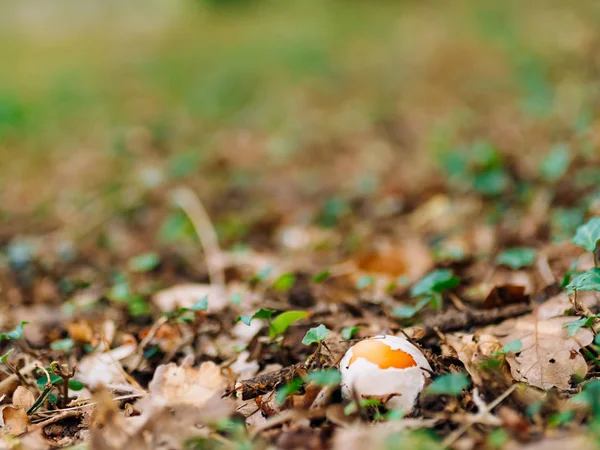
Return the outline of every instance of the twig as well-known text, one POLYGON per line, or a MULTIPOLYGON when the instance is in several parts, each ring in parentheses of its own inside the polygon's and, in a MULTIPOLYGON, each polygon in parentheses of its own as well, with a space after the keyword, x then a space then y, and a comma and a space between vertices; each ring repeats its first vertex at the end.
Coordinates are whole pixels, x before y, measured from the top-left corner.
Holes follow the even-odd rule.
POLYGON ((168 316, 161 316, 153 325, 150 329, 147 335, 141 341, 137 348, 135 357, 129 369, 131 371, 137 370, 142 361, 143 357, 143 353, 145 348, 148 344, 155 336, 158 331, 162 325, 166 324, 168 320, 168 316))
POLYGON ((222 287, 225 287, 225 276, 223 268, 223 259, 221 250, 219 246, 217 234, 211 222, 208 214, 199 199, 192 190, 186 187, 181 187, 174 191, 172 197, 175 202, 185 213, 190 219, 199 238, 200 243, 205 253, 205 258, 211 284, 222 287))
POLYGON ((33 425, 28 428, 28 432, 32 432, 37 430, 42 429, 46 426, 67 418, 72 417, 76 417, 82 415, 83 411, 82 412, 81 409, 71 410, 62 412, 62 413, 49 418, 49 419, 37 423, 33 425))
POLYGON ((250 432, 250 437, 253 438, 257 436, 261 432, 273 427, 281 424, 288 421, 292 420, 300 415, 299 411, 295 409, 289 409, 278 414, 268 419, 262 424, 258 426, 250 432))
POLYGON ((303 364, 294 364, 296 365, 285 367, 279 370, 266 373, 250 379, 244 380, 239 382, 234 391, 240 391, 242 400, 247 400, 272 391, 277 385, 292 380, 296 375, 300 375, 306 371, 306 366, 303 364))
POLYGON ((487 325, 513 317, 519 316, 530 312, 532 308, 529 303, 519 303, 500 308, 495 308, 487 310, 458 311, 454 310, 450 310, 442 314, 426 317, 423 323, 412 328, 416 330, 420 329, 422 332, 419 339, 427 338, 436 334, 436 328, 441 332, 445 332, 470 328, 477 326, 487 325))
MULTIPOLYGON (((461 437, 464 432, 474 424, 474 421, 469 423, 465 424, 454 431, 445 438, 441 445, 442 448, 446 448, 453 444, 457 440, 461 437)), ((498 397, 483 410, 479 413, 484 414, 488 413, 496 407, 517 389, 519 385, 515 384, 510 387, 502 394, 498 397)))

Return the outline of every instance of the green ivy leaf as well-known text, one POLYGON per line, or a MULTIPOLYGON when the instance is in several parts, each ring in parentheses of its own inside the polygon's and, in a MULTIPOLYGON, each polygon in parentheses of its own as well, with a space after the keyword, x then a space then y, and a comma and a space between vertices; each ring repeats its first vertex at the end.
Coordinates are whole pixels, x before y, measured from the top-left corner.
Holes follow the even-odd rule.
POLYGON ((314 383, 320 386, 338 386, 341 382, 341 374, 338 370, 334 369, 327 370, 323 370, 311 372, 306 375, 305 381, 314 383))
POLYGON ((278 279, 273 283, 273 287, 276 291, 285 292, 289 291, 293 286, 296 280, 296 277, 294 273, 285 273, 278 277, 278 279))
POLYGON ((374 277, 370 276, 363 276, 358 280, 357 285, 357 289, 363 289, 373 284, 375 281, 374 277))
POLYGON ((238 317, 238 321, 240 321, 246 325, 250 327, 251 323, 253 317, 248 315, 242 315, 238 317))
MULTIPOLYGON (((38 387, 40 390, 44 390, 47 382, 47 378, 44 374, 44 376, 37 378, 36 383, 38 387)), ((50 381, 52 385, 58 385, 62 384, 62 378, 61 378, 57 375, 53 373, 50 373, 50 381)))
POLYGON ((571 159, 569 147, 564 144, 557 144, 552 150, 540 166, 540 174, 544 180, 552 182, 559 180, 564 174, 568 168, 571 159))
POLYGON ((74 342, 73 340, 69 338, 64 338, 66 339, 62 339, 54 341, 50 344, 51 350, 66 351, 71 350, 74 346, 74 342))
POLYGON ((313 277, 313 282, 318 283, 322 283, 328 279, 331 275, 331 273, 329 270, 325 270, 317 274, 313 277))
POLYGON ((288 396, 292 395, 298 392, 300 388, 304 383, 302 379, 298 377, 287 383, 276 391, 276 400, 279 404, 283 404, 288 396))
POLYGON ((596 379, 591 381, 584 386, 583 391, 579 394, 573 397, 573 401, 581 403, 587 403, 593 414, 597 417, 600 415, 600 379, 596 379))
POLYGON ((80 381, 75 379, 70 379, 68 383, 70 389, 74 391, 79 391, 83 389, 84 388, 84 384, 80 381))
POLYGON ((505 250, 498 255, 496 259, 497 264, 506 266, 512 269, 519 269, 525 267, 530 267, 535 262, 536 254, 535 248, 521 247, 519 248, 514 248, 505 250))
POLYGON ((470 384, 469 379, 464 374, 458 373, 460 374, 445 374, 437 377, 427 389, 429 393, 438 394, 459 395, 463 389, 467 388, 470 384))
POLYGON ((586 223, 581 226, 577 229, 576 234, 572 241, 575 244, 582 247, 591 252, 593 252, 596 250, 598 242, 600 239, 600 217, 596 217, 591 219, 586 223))
POLYGON ((359 326, 356 326, 352 327, 347 327, 342 329, 341 334, 342 338, 346 340, 349 340, 353 338, 353 337, 356 333, 361 327, 359 326))
POLYGON ((238 292, 237 292, 232 295, 230 300, 234 305, 238 305, 239 306, 242 302, 242 294, 238 292))
POLYGON ((155 252, 151 252, 139 255, 132 258, 128 262, 128 266, 131 271, 138 272, 145 272, 150 271, 154 269, 159 265, 160 261, 159 255, 155 252))
POLYGON ((322 323, 318 327, 314 327, 308 330, 302 341, 303 344, 308 346, 314 343, 318 343, 324 340, 330 332, 322 323))
POLYGON ((566 288, 568 295, 577 291, 600 291, 600 268, 592 268, 591 270, 576 275, 572 278, 571 282, 567 284, 566 288))
POLYGON ((208 307, 208 296, 205 296, 192 305, 190 308, 187 308, 188 311, 195 311, 193 312, 202 311, 206 311, 208 307))
POLYGON ((459 284, 460 280, 458 277, 454 276, 452 270, 448 269, 438 269, 440 270, 435 270, 428 274, 413 286, 410 292, 411 296, 416 297, 423 295, 429 295, 442 293, 445 290, 454 288, 459 284))
POLYGON ((4 363, 5 364, 8 360, 9 355, 10 355, 13 350, 11 347, 8 352, 1 356, 0 357, 0 363, 4 363))
POLYGON ((502 347, 501 352, 505 354, 512 352, 517 353, 521 351, 522 349, 522 344, 521 340, 517 339, 502 347))
POLYGON ((28 324, 30 322, 22 321, 14 329, 5 333, 0 333, 0 343, 4 340, 19 339, 21 339, 23 334, 23 329, 24 325, 28 324))
POLYGON ((418 312, 426 306, 431 303, 434 297, 433 296, 429 296, 423 298, 417 302, 415 306, 408 305, 404 305, 393 310, 392 313, 394 316, 402 318, 410 318, 417 314, 418 312))
POLYGON ((305 318, 310 314, 306 311, 286 311, 276 317, 271 323, 269 329, 269 334, 271 339, 284 333, 292 323, 305 318))
POLYGON ((245 315, 238 317, 238 321, 240 321, 249 326, 253 319, 261 319, 270 320, 271 316, 277 311, 266 309, 261 308, 251 316, 245 315))
POLYGON ((590 317, 583 317, 575 321, 566 323, 562 326, 567 328, 569 336, 575 336, 579 330, 583 327, 588 327, 592 326, 597 316, 592 316, 590 317))

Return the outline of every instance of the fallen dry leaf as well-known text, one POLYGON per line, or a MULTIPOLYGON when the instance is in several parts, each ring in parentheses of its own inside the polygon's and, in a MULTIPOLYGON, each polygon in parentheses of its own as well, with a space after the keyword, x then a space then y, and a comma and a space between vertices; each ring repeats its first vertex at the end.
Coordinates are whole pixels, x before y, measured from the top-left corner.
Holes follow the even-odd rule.
POLYGON ((29 417, 24 409, 11 406, 7 406, 2 409, 2 417, 4 425, 8 430, 12 434, 17 436, 22 434, 26 432, 29 424, 30 424, 29 417))
POLYGON ((203 362, 198 369, 191 367, 190 362, 184 362, 180 367, 175 364, 162 365, 157 368, 153 378, 149 385, 149 392, 154 401, 169 405, 186 404, 200 407, 214 396, 221 396, 228 382, 221 374, 220 368, 212 362, 203 362))
POLYGON ((92 390, 102 386, 113 389, 121 389, 127 391, 134 391, 138 390, 130 384, 119 361, 133 354, 136 350, 136 346, 131 344, 126 344, 106 352, 95 352, 83 358, 79 364, 77 370, 77 378, 92 390))
POLYGON ((164 312, 169 312, 174 311, 180 308, 189 308, 206 296, 208 299, 208 303, 207 312, 212 313, 219 312, 229 304, 229 298, 226 292, 221 287, 209 284, 193 283, 186 283, 177 285, 160 291, 154 294, 152 300, 159 309, 164 312))
POLYGON ((586 361, 578 351, 593 341, 593 334, 591 330, 582 327, 574 336, 569 336, 564 324, 578 320, 578 317, 557 317, 538 321, 533 313, 519 318, 507 320, 499 325, 488 327, 482 330, 498 338, 503 346, 516 340, 520 340, 523 348, 517 353, 509 352, 506 357, 510 366, 512 375, 517 381, 522 381, 545 390, 555 387, 562 389, 569 389, 572 375, 585 376, 588 370, 586 361))
POLYGON ((13 394, 12 403, 14 407, 22 409, 26 411, 32 406, 35 401, 35 397, 29 390, 22 386, 18 386, 13 394))

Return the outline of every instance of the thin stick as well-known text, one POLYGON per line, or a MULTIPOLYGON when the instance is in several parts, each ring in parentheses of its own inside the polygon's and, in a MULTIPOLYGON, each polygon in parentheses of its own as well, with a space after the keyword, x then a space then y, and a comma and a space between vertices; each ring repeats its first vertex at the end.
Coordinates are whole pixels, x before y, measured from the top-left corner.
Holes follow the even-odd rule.
POLYGON ((46 426, 59 421, 66 418, 71 417, 81 416, 83 412, 80 410, 68 410, 70 411, 65 411, 60 414, 54 416, 44 421, 36 423, 28 428, 28 432, 32 432, 45 427, 46 426))
MULTIPOLYGON (((471 422, 466 424, 465 424, 447 436, 444 440, 441 445, 442 448, 446 448, 453 444, 457 440, 461 437, 463 433, 471 427, 475 422, 471 422)), ((517 389, 519 385, 518 384, 514 384, 487 406, 484 410, 480 411, 480 414, 488 413, 497 406, 517 389)))
POLYGON ((217 234, 211 221, 208 214, 199 199, 191 189, 186 187, 182 187, 175 190, 172 197, 176 204, 184 211, 191 221, 199 238, 200 244, 204 250, 206 263, 209 274, 211 284, 223 287, 225 284, 225 276, 223 268, 223 259, 221 250, 219 246, 217 234))
POLYGON ((168 316, 161 316, 153 325, 146 336, 142 340, 138 346, 136 352, 136 356, 129 369, 131 371, 137 370, 143 359, 143 353, 145 348, 148 344, 155 336, 158 331, 162 325, 166 324, 168 320, 168 316))

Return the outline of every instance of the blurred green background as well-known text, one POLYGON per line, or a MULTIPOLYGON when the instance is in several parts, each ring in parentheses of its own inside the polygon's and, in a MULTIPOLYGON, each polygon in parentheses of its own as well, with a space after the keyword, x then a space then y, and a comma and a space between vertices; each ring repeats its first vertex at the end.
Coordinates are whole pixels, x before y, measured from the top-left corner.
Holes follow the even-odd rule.
MULTIPOLYGON (((472 1, 408 1, 306 0, 294 2, 259 0, 131 0, 127 1, 55 0, 4 0, 0 8, 0 215, 7 233, 25 232, 33 219, 58 227, 92 226, 110 216, 153 204, 170 185, 185 182, 197 191, 218 223, 220 234, 236 236, 236 229, 273 211, 299 221, 312 206, 326 204, 325 212, 335 210, 337 197, 402 195, 414 198, 439 188, 440 180, 457 156, 482 157, 486 166, 500 154, 505 165, 516 161, 523 176, 535 177, 541 160, 558 145, 565 145, 567 161, 575 155, 595 156, 600 57, 600 3, 593 1, 564 2, 472 1)), ((483 191, 502 192, 502 175, 484 179, 483 191)))

